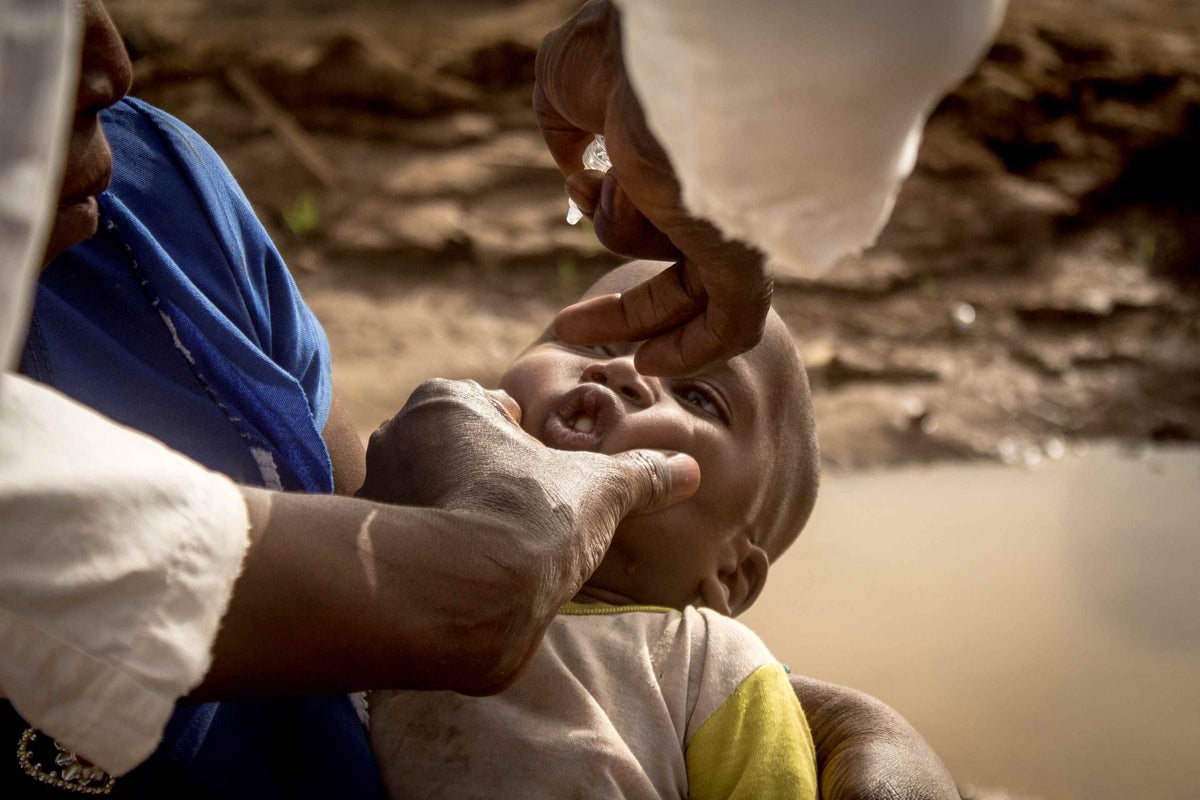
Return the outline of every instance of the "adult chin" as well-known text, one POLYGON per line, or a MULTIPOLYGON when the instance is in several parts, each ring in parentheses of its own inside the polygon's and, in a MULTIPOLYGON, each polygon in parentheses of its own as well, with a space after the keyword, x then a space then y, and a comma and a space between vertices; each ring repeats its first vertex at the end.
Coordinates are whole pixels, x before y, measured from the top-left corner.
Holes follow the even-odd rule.
POLYGON ((43 259, 43 266, 48 263, 71 246, 91 238, 97 232, 99 224, 99 205, 94 195, 81 200, 63 204, 56 209, 52 227, 43 259))

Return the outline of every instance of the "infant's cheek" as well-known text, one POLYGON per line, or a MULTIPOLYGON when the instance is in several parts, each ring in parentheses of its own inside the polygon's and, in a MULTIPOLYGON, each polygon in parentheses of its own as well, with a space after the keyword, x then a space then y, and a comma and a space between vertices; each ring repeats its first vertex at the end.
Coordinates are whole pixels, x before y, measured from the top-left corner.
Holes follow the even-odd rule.
POLYGON ((643 514, 632 514, 619 523, 615 534, 613 547, 619 549, 631 558, 640 560, 649 557, 656 557, 661 550, 677 548, 689 538, 681 533, 685 528, 687 515, 679 513, 678 506, 688 501, 684 501, 673 507, 643 514))
POLYGON ((544 415, 540 414, 536 408, 532 406, 521 405, 518 401, 521 411, 521 426, 524 431, 545 444, 544 438, 542 435, 544 428, 544 415))

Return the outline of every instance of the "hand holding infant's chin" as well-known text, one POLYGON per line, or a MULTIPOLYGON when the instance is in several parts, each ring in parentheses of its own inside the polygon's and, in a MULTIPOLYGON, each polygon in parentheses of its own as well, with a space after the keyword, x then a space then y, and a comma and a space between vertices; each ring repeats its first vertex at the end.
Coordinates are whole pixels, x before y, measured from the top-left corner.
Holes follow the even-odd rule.
POLYGON ((367 476, 357 496, 386 503, 435 508, 460 513, 479 528, 479 553, 463 553, 464 560, 491 558, 502 564, 546 563, 541 590, 556 604, 567 601, 598 566, 621 519, 628 514, 663 507, 691 495, 699 484, 699 470, 692 458, 642 450, 612 456, 549 449, 519 428, 520 410, 504 392, 487 391, 472 381, 430 380, 418 387, 403 408, 372 435, 367 451, 367 476))

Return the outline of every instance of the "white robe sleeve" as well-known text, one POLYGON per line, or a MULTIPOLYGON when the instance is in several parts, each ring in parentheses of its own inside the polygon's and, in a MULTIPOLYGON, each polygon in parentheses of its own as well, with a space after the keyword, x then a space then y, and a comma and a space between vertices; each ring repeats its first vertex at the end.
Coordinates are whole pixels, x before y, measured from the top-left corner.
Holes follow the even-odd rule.
MULTIPOLYGON (((112 774, 122 774, 144 760, 156 747, 176 700, 198 684, 209 667, 211 646, 248 546, 247 510, 236 486, 144 436, 121 427, 48 388, 0 371, 0 692, 32 724, 112 774)), ((61 161, 79 54, 76 0, 0 0, 0 123, 0 370, 12 363, 26 329, 30 298, 45 244, 51 207, 61 176, 61 161)))
POLYGON ((682 185, 685 205, 693 213, 711 220, 728 236, 754 244, 765 253, 777 273, 810 277, 843 256, 871 245, 889 216, 901 182, 913 169, 923 124, 937 102, 972 68, 994 36, 1003 15, 1005 0, 617 0, 621 10, 625 64, 652 131, 666 149, 682 185))
POLYGON ((120 426, 48 388, 18 376, 0 375, 0 691, 25 719, 112 774, 123 774, 154 751, 176 700, 200 683, 211 662, 211 647, 249 543, 247 512, 240 491, 229 479, 206 470, 150 438, 120 426))

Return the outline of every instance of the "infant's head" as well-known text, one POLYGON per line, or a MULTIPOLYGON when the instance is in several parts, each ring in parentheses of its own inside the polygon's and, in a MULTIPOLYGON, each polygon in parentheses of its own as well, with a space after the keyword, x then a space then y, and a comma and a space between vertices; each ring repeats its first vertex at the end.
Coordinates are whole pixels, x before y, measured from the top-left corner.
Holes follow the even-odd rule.
MULTIPOLYGON (((624 519, 601 566, 588 582, 585 592, 596 599, 619 603, 633 602, 679 608, 697 601, 726 614, 736 614, 750 606, 762 588, 769 564, 792 543, 806 522, 815 500, 819 463, 809 386, 802 362, 782 321, 772 310, 760 345, 726 363, 687 378, 655 378, 639 374, 632 363, 636 345, 578 346, 563 344, 548 331, 510 366, 501 385, 522 407, 522 428, 550 447, 612 454, 641 447, 688 453, 698 461, 702 476, 696 495, 664 510, 624 519)), ((628 290, 667 265, 635 261, 608 274, 588 291, 587 297, 628 290)))

